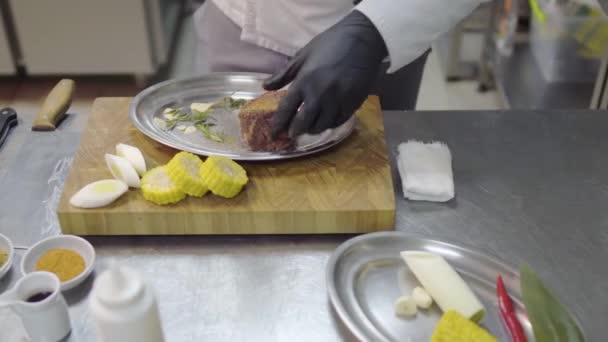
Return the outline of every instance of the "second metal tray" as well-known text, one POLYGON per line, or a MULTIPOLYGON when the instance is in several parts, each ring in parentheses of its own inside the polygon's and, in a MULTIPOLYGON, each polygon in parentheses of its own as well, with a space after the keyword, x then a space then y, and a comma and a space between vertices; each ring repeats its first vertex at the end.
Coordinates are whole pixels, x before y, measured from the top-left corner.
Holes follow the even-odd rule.
POLYGON ((401 258, 400 252, 406 250, 415 250, 431 252, 440 255, 455 268, 483 303, 487 311, 482 326, 502 341, 510 341, 510 337, 501 323, 495 291, 495 283, 497 275, 502 274, 507 289, 514 300, 514 307, 530 342, 535 340, 521 300, 518 271, 489 256, 461 247, 436 241, 417 238, 401 232, 382 232, 363 235, 349 240, 340 246, 329 261, 327 271, 327 285, 330 299, 338 315, 353 334, 362 341, 429 341, 435 327, 442 314, 440 309, 434 304, 429 310, 419 310, 416 317, 409 319, 396 317, 394 310, 394 302, 402 295, 410 294, 414 287, 420 285, 401 258))

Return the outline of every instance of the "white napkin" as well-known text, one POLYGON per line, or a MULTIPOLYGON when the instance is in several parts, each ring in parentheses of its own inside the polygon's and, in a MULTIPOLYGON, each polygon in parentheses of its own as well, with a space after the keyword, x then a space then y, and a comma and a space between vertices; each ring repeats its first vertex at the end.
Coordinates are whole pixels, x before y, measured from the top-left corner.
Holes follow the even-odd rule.
POLYGON ((450 151, 446 144, 440 142, 426 143, 411 140, 405 143, 400 144, 398 148, 399 155, 397 161, 398 168, 402 182, 404 197, 413 200, 419 200, 439 202, 446 202, 454 197, 454 186, 450 151))

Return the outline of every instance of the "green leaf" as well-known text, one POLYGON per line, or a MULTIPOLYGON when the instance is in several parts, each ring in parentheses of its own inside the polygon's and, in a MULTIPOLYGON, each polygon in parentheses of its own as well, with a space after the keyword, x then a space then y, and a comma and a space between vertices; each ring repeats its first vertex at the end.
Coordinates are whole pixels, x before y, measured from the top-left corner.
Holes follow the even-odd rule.
POLYGON ((533 329, 536 342, 572 342, 585 341, 584 337, 579 327, 566 309, 544 284, 538 276, 525 262, 520 269, 520 283, 522 291, 524 304, 533 329))

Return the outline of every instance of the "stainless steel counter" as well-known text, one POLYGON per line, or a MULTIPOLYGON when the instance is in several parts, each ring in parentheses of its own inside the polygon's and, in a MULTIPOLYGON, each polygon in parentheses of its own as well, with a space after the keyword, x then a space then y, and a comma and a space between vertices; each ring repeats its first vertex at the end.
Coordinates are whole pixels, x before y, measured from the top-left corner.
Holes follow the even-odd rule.
MULTIPOLYGON (((579 111, 557 112, 536 111, 464 112, 387 112, 385 116, 389 146, 394 156, 398 142, 410 139, 439 140, 447 142, 453 153, 457 199, 445 204, 409 202, 402 199, 399 180, 394 171, 398 210, 397 229, 421 236, 466 245, 494 255, 512 264, 525 260, 535 268, 571 310, 580 317, 590 341, 601 341, 608 333, 608 272, 605 265, 608 255, 608 116, 600 112, 579 111)), ((331 253, 347 236, 260 236, 198 237, 90 237, 98 253, 97 274, 115 262, 136 268, 148 278, 157 290, 167 341, 336 341, 350 338, 331 312, 325 290, 325 265, 331 253)), ((25 122, 0 150, 0 230, 18 245, 30 245, 42 237, 58 233, 56 219, 50 214, 72 153, 77 145, 84 118, 75 116, 59 133, 30 133, 25 122)), ((94 279, 89 279, 84 285, 67 293, 73 327, 69 341, 94 341, 86 298, 94 279)), ((22 333, 10 312, 0 310, 0 341, 11 340, 22 333)), ((19 278, 20 251, 13 270, 0 284, 1 293, 19 278)))

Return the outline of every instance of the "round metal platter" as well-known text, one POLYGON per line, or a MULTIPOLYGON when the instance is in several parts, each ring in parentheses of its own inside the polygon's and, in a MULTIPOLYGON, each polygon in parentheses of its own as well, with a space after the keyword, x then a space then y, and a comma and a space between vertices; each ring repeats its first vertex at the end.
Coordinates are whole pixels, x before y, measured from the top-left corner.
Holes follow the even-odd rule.
POLYGON ((220 143, 205 138, 199 131, 187 134, 183 131, 178 129, 167 130, 160 127, 158 119, 163 119, 163 112, 165 108, 189 108, 191 103, 198 102, 214 102, 228 96, 239 99, 252 99, 263 93, 262 82, 268 75, 256 73, 212 73, 196 78, 172 80, 159 83, 148 88, 139 93, 133 100, 130 107, 130 118, 135 127, 149 137, 163 144, 179 150, 186 151, 201 155, 221 155, 236 160, 258 161, 288 159, 317 153, 327 149, 339 143, 352 133, 356 124, 356 120, 354 116, 343 125, 335 129, 326 131, 317 135, 302 135, 297 140, 294 149, 282 152, 255 152, 250 150, 241 142, 238 110, 220 109, 214 110, 212 116, 216 125, 213 129, 225 136, 225 141, 220 143))
POLYGON ((401 295, 410 295, 414 287, 421 286, 400 256, 400 251, 411 250, 425 251, 441 255, 456 270, 475 293, 486 308, 486 316, 481 325, 501 341, 510 341, 510 336, 501 323, 495 289, 496 276, 502 274, 507 289, 513 300, 514 307, 521 322, 529 341, 534 341, 531 328, 521 298, 518 271, 490 256, 461 247, 436 241, 418 238, 401 232, 379 232, 359 236, 345 242, 335 251, 328 264, 327 271, 327 285, 330 300, 337 314, 357 339, 364 341, 429 341, 433 331, 443 312, 435 304, 428 310, 418 310, 417 316, 410 318, 400 318, 395 315, 394 303, 401 295))

